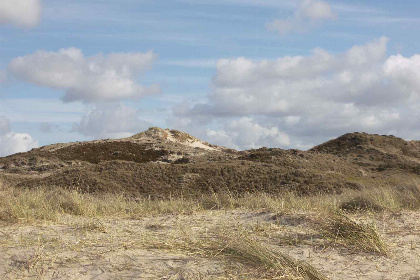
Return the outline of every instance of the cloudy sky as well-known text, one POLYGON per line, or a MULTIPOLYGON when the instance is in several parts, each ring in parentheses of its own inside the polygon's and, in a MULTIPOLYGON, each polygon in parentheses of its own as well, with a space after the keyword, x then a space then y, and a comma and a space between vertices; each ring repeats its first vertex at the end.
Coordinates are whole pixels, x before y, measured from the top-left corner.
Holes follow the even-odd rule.
POLYGON ((51 143, 125 137, 154 126, 183 130, 210 142, 238 149, 248 149, 262 146, 305 149, 348 132, 361 131, 399 136, 408 139, 420 139, 420 5, 419 1, 359 0, 112 0, 0 0, 0 157, 51 143))

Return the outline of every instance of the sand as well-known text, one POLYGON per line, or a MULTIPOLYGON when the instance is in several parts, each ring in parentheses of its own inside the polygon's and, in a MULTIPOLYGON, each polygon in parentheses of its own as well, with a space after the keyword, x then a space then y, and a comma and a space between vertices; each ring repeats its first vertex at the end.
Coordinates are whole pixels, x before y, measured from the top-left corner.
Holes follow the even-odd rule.
POLYGON ((417 279, 420 275, 420 212, 405 211, 399 214, 388 213, 380 214, 355 214, 350 216, 354 219, 375 223, 378 231, 389 247, 389 256, 381 256, 370 253, 355 252, 346 248, 329 244, 313 231, 312 221, 315 217, 310 213, 288 215, 268 212, 251 212, 237 210, 233 211, 207 211, 190 215, 176 215, 170 214, 134 219, 93 219, 70 216, 64 216, 59 223, 0 225, 0 279, 247 279, 245 278, 228 278, 234 274, 221 259, 205 257, 199 254, 184 251, 176 245, 176 241, 186 235, 194 237, 207 232, 216 227, 232 228, 243 227, 257 235, 263 243, 311 264, 330 279, 363 279, 372 280, 417 279))

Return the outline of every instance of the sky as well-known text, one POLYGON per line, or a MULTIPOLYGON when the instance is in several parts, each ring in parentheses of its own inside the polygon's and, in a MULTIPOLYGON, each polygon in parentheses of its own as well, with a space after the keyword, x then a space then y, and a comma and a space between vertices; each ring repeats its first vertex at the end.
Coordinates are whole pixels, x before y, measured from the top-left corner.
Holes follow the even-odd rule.
POLYGON ((320 0, 37 0, 0 0, 0 157, 53 143, 127 137, 153 126, 182 130, 208 142, 237 149, 269 147, 306 149, 349 132, 362 132, 393 135, 409 140, 420 138, 420 2, 413 0, 400 1, 382 0, 358 1, 320 0))

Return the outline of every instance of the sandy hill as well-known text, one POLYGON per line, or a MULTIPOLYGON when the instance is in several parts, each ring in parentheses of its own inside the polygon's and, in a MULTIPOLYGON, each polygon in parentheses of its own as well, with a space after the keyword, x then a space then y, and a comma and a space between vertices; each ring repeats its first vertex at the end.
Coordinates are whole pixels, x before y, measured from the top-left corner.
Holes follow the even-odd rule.
POLYGON ((163 129, 157 127, 153 127, 148 130, 144 132, 139 133, 126 139, 142 142, 155 142, 153 141, 171 143, 175 145, 180 145, 184 147, 184 149, 189 147, 192 148, 201 148, 205 150, 214 151, 221 151, 227 148, 214 145, 210 144, 188 134, 177 130, 163 129))
POLYGON ((274 193, 284 190, 305 194, 324 192, 339 192, 344 188, 360 188, 362 182, 370 179, 385 178, 398 181, 401 176, 418 178, 420 165, 419 148, 419 141, 407 141, 391 136, 383 136, 360 133, 347 134, 306 151, 262 148, 256 150, 238 151, 210 144, 183 132, 158 128, 151 128, 146 131, 125 139, 113 139, 50 145, 22 153, 0 158, 0 179, 17 186, 26 187, 46 186, 76 189, 85 192, 122 192, 135 195, 147 195, 153 197, 163 197, 182 194, 194 195, 209 192, 225 191, 236 194, 259 191, 274 193))
POLYGON ((362 133, 349 133, 312 148, 311 151, 316 151, 322 153, 335 155, 342 158, 345 158, 357 165, 367 167, 374 171, 383 171, 392 169, 396 169, 402 172, 412 172, 420 175, 420 141, 406 141, 400 138, 393 136, 362 133))

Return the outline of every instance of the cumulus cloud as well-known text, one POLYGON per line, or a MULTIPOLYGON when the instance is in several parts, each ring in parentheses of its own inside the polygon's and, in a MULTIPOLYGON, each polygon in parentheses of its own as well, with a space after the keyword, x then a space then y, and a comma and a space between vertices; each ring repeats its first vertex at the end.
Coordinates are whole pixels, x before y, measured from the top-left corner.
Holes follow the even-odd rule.
POLYGON ((201 113, 234 115, 241 116, 245 114, 269 114, 284 115, 297 114, 314 106, 318 108, 317 100, 344 103, 348 102, 367 105, 372 102, 377 103, 390 102, 394 103, 395 93, 400 100, 400 94, 385 88, 389 88, 383 81, 384 76, 382 65, 385 59, 387 39, 382 38, 361 46, 356 46, 341 54, 333 55, 324 50, 314 49, 312 56, 287 56, 273 60, 253 61, 244 57, 233 59, 220 59, 217 64, 217 73, 213 80, 214 90, 209 97, 210 103, 197 105, 192 109, 201 113), (381 88, 377 92, 372 92, 373 88, 381 88), (370 99, 373 94, 377 99, 373 101, 370 99))
POLYGON ((17 26, 22 27, 30 28, 36 26, 39 22, 40 15, 41 11, 41 0, 0 0, 0 24, 12 24, 17 26))
POLYGON ((75 101, 92 102, 112 101, 130 98, 139 98, 146 95, 155 94, 160 92, 160 85, 152 85, 148 87, 143 86, 137 83, 136 78, 151 67, 157 56, 151 51, 144 53, 112 53, 107 55, 99 54, 88 57, 85 57, 80 49, 74 48, 67 49, 61 49, 57 52, 49 52, 40 50, 32 54, 16 58, 10 62, 8 69, 14 76, 22 80, 42 86, 64 90, 65 94, 62 98, 64 102, 71 102, 75 101))
POLYGON ((292 32, 301 32, 306 31, 312 27, 319 25, 324 21, 336 19, 337 15, 333 12, 330 6, 327 2, 319 0, 303 0, 295 12, 293 16, 287 19, 275 19, 274 21, 267 23, 266 27, 268 30, 277 32, 281 34, 286 34, 292 32))
POLYGON ((208 118, 202 118, 198 116, 190 117, 182 117, 178 116, 167 120, 168 125, 176 129, 187 132, 197 137, 210 143, 227 147, 240 150, 252 149, 262 147, 288 147, 290 144, 289 136, 274 125, 270 125, 262 124, 253 118, 248 117, 244 117, 233 119, 226 119, 224 118, 214 125, 209 125, 212 121, 208 118))
POLYGON ((267 147, 289 146, 290 142, 288 135, 282 132, 276 127, 264 127, 257 123, 252 118, 244 117, 237 120, 234 120, 224 125, 223 130, 207 130, 206 140, 210 141, 211 143, 228 146, 237 149, 251 149, 264 146, 267 147))
POLYGON ((415 101, 419 99, 420 95, 420 55, 416 54, 409 58, 404 57, 401 55, 397 55, 389 57, 384 66, 384 72, 386 77, 394 82, 400 91, 405 93, 409 99, 415 101))
POLYGON ((73 126, 73 130, 78 132, 93 139, 118 138, 128 137, 134 134, 145 130, 149 127, 149 123, 140 119, 139 116, 139 112, 135 109, 127 106, 121 103, 117 104, 112 103, 110 104, 97 104, 89 113, 82 117, 81 121, 73 126))
POLYGON ((16 153, 20 152, 24 152, 29 150, 38 146, 38 144, 29 134, 25 133, 18 133, 11 131, 10 120, 3 116, 0 116, 0 156, 5 156, 16 153))
MULTIPOLYGON (((420 138, 420 56, 404 57, 400 55, 387 57, 386 53, 388 38, 381 38, 363 45, 355 46, 343 53, 333 54, 321 49, 315 49, 310 56, 287 56, 272 60, 254 61, 246 58, 222 59, 217 62, 217 72, 213 80, 213 89, 206 102, 190 105, 183 104, 174 109, 175 118, 173 122, 193 128, 200 125, 217 126, 211 131, 225 131, 225 133, 212 133, 232 146, 246 147, 267 145, 262 141, 256 141, 250 145, 239 142, 243 138, 252 137, 248 135, 244 137, 246 129, 238 132, 238 137, 231 137, 221 123, 236 121, 246 127, 242 122, 271 129, 277 128, 277 132, 289 137, 292 147, 305 147, 318 143, 347 132, 360 131, 384 134, 394 134, 411 139, 420 138)), ((287 147, 287 141, 279 142, 269 142, 270 145, 287 147)))

